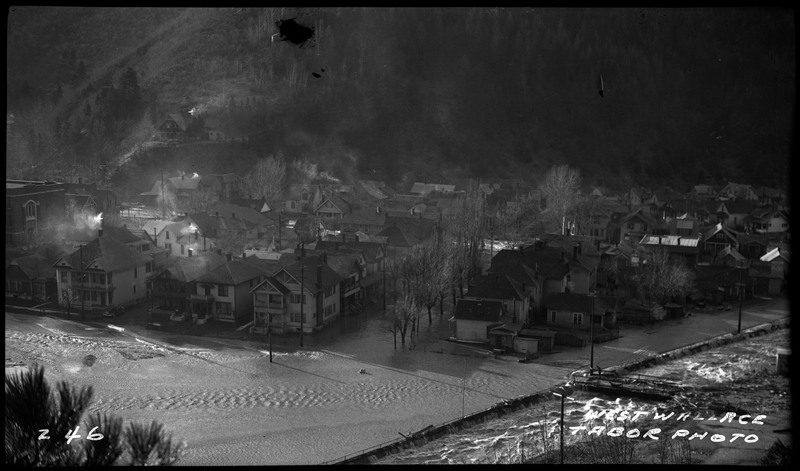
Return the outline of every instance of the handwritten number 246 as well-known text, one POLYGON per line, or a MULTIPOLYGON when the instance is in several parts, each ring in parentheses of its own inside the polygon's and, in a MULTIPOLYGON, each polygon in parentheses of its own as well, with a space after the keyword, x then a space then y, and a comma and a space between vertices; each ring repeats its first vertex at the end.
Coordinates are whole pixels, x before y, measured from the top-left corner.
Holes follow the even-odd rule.
MULTIPOLYGON (((78 439, 82 438, 78 433, 80 426, 76 426, 75 430, 70 429, 65 436, 68 444, 74 439, 78 439)), ((91 429, 85 439, 94 441, 101 440, 104 436, 100 433, 95 433, 95 430, 99 427, 95 426, 95 427, 91 429)), ((48 435, 50 429, 40 429, 39 432, 41 432, 38 438, 40 440, 51 439, 48 435)))

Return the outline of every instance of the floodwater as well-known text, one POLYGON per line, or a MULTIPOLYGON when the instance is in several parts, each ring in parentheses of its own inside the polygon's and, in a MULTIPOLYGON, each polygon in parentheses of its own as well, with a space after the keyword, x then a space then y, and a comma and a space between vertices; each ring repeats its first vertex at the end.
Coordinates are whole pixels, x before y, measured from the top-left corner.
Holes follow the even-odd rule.
POLYGON ((304 349, 298 349, 298 335, 273 336, 273 362, 269 357, 267 339, 243 341, 152 332, 125 325, 127 336, 112 330, 94 328, 56 318, 6 313, 5 346, 7 372, 36 363, 43 365, 49 381, 66 380, 78 386, 91 385, 95 392, 90 411, 109 412, 129 421, 147 422, 156 420, 187 446, 181 465, 250 465, 317 464, 400 438, 399 434, 446 422, 505 400, 525 395, 565 380, 570 368, 544 365, 529 365, 464 355, 469 349, 434 340, 450 336, 450 323, 434 311, 432 326, 428 325, 427 312, 420 322, 420 334, 414 349, 400 347, 394 349, 389 316, 377 311, 343 319, 319 333, 304 337, 304 349), (91 367, 82 361, 88 354, 97 358, 91 367), (453 354, 445 348, 463 349, 462 354, 453 354))

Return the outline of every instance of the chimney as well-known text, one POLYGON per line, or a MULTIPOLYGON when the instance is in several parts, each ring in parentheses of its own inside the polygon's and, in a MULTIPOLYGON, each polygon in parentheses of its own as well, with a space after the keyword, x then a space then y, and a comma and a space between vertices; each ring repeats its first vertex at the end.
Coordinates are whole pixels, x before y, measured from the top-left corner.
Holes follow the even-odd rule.
POLYGON ((219 217, 219 212, 217 211, 215 211, 215 217, 219 218, 217 217, 219 217))
POLYGON ((356 233, 355 237, 355 241, 358 242, 359 242, 359 237, 356 233))
POLYGON ((246 254, 244 251, 242 254, 242 260, 246 259, 246 254))
POLYGON ((102 237, 103 233, 103 229, 101 228, 99 228, 98 231, 98 237, 102 237))
POLYGON ((193 251, 190 247, 188 250, 188 257, 191 258, 193 254, 193 251))
POLYGON ((227 252, 226 255, 226 260, 229 262, 233 261, 232 260, 232 254, 231 252, 227 252))

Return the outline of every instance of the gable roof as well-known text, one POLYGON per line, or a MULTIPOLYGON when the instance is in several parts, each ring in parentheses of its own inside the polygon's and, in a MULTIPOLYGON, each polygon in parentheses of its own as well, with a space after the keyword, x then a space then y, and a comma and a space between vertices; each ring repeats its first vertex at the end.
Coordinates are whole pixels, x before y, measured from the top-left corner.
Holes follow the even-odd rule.
POLYGON ((190 282, 195 281, 204 275, 212 269, 217 267, 226 262, 226 256, 217 254, 213 252, 201 252, 196 255, 191 257, 171 257, 167 259, 163 268, 157 276, 161 276, 164 272, 168 272, 175 279, 182 282, 190 282))
POLYGON ((392 225, 375 235, 382 237, 386 237, 386 245, 396 247, 412 247, 421 243, 419 239, 409 234, 401 227, 397 225, 392 225))
MULTIPOLYGON (((308 255, 302 259, 293 261, 285 264, 280 269, 276 271, 275 276, 284 271, 299 281, 304 277, 303 283, 305 288, 313 292, 332 287, 344 279, 330 267, 322 262, 321 256, 315 255, 308 255), (320 286, 317 279, 317 269, 321 264, 322 285, 320 286), (300 273, 305 266, 304 274, 300 273)), ((291 260, 288 256, 286 260, 291 260)))
POLYGON ((454 314, 454 318, 458 320, 472 320, 490 322, 499 322, 502 315, 503 309, 502 303, 498 301, 477 300, 461 298, 457 300, 454 314))
POLYGON ((122 243, 112 238, 103 236, 94 239, 83 246, 83 251, 79 248, 73 252, 58 258, 57 264, 63 261, 74 269, 78 269, 82 266, 89 267, 96 264, 101 269, 107 272, 114 272, 144 265, 152 260, 149 256, 139 253, 122 243), (83 259, 80 258, 83 253, 83 259))
POLYGON ((776 247, 765 254, 758 259, 765 262, 771 262, 779 258, 780 258, 787 262, 789 261, 788 257, 782 253, 778 247, 776 247))
POLYGON ((253 279, 270 275, 266 269, 239 259, 232 259, 214 268, 208 273, 200 277, 197 281, 201 282, 231 285, 237 285, 253 279))
POLYGON ((483 275, 476 277, 473 284, 464 297, 477 298, 501 299, 505 300, 514 299, 522 301, 526 297, 521 284, 514 280, 506 274, 494 273, 483 275))
POLYGON ((16 258, 9 263, 6 269, 10 266, 18 266, 23 273, 31 280, 41 280, 51 278, 55 278, 56 273, 52 262, 48 261, 43 255, 37 253, 16 258))
POLYGON ((330 201, 332 204, 344 214, 350 212, 350 204, 344 199, 340 196, 336 194, 331 194, 331 195, 322 199, 320 203, 314 210, 314 212, 318 212, 326 202, 330 201))
POLYGON ((342 223, 362 225, 383 226, 386 221, 386 215, 385 213, 368 210, 356 210, 354 211, 343 215, 342 223))
POLYGON ((201 180, 199 177, 194 177, 190 178, 183 176, 175 177, 168 178, 168 182, 177 190, 197 190, 201 180))
POLYGON ((174 221, 160 219, 158 220, 147 220, 144 225, 142 229, 149 234, 153 235, 153 229, 155 229, 155 234, 157 235, 161 233, 167 225, 171 224, 174 221))
POLYGON ((643 212, 642 208, 639 208, 634 211, 623 217, 621 221, 623 223, 625 223, 632 219, 637 218, 641 220, 647 224, 651 226, 655 226, 658 222, 648 214, 643 212))
POLYGON ((715 235, 720 232, 724 233, 731 241, 735 243, 738 239, 737 232, 734 231, 725 226, 722 225, 722 223, 718 223, 703 234, 703 240, 707 240, 715 235))
POLYGON ((270 226, 274 224, 274 222, 256 210, 251 208, 229 203, 220 202, 214 205, 210 211, 212 213, 219 213, 221 217, 228 219, 241 219, 256 225, 266 225, 270 226))
POLYGON ((368 195, 372 197, 380 200, 387 199, 392 193, 384 183, 382 182, 366 180, 359 180, 358 184, 368 195))

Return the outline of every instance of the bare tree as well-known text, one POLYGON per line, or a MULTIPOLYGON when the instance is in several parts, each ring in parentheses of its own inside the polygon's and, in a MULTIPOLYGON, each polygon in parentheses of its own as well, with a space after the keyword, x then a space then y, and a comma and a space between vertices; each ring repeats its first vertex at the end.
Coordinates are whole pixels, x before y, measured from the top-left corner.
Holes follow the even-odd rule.
POLYGON ((202 213, 207 214, 219 200, 218 195, 211 188, 205 187, 201 187, 190 195, 187 201, 185 210, 191 213, 202 213))
POLYGON ((283 188, 286 176, 286 165, 283 158, 280 154, 276 156, 272 156, 260 159, 243 179, 242 185, 244 190, 251 198, 258 199, 265 199, 268 201, 273 201, 280 198, 283 194, 283 188))
POLYGON ((664 302, 674 297, 687 295, 693 289, 694 281, 694 274, 683 263, 670 260, 666 251, 662 249, 656 249, 651 252, 643 264, 636 277, 636 285, 638 289, 638 295, 641 300, 648 299, 659 302, 664 302))
POLYGON ((406 334, 409 333, 409 327, 411 327, 413 333, 413 327, 418 317, 418 308, 412 296, 407 294, 403 294, 393 307, 395 331, 400 333, 402 346, 405 347, 405 342, 406 334))
POLYGON ((579 188, 581 181, 581 177, 579 171, 571 168, 567 165, 559 165, 551 168, 545 175, 544 179, 540 185, 543 195, 546 199, 546 207, 542 214, 551 227, 561 227, 566 216, 573 206, 575 202, 576 193, 579 188))
POLYGON ((517 195, 513 200, 506 203, 499 211, 496 218, 496 225, 494 233, 495 238, 507 241, 511 243, 515 243, 523 241, 530 235, 536 232, 539 221, 539 214, 541 210, 539 200, 529 193, 522 195, 517 195))
POLYGON ((480 272, 480 251, 483 235, 484 211, 485 205, 476 188, 472 187, 466 191, 454 213, 448 217, 444 225, 445 235, 452 241, 453 249, 450 253, 451 257, 453 286, 458 286, 462 298, 464 293, 464 286, 468 285, 469 281, 475 274, 480 272))

